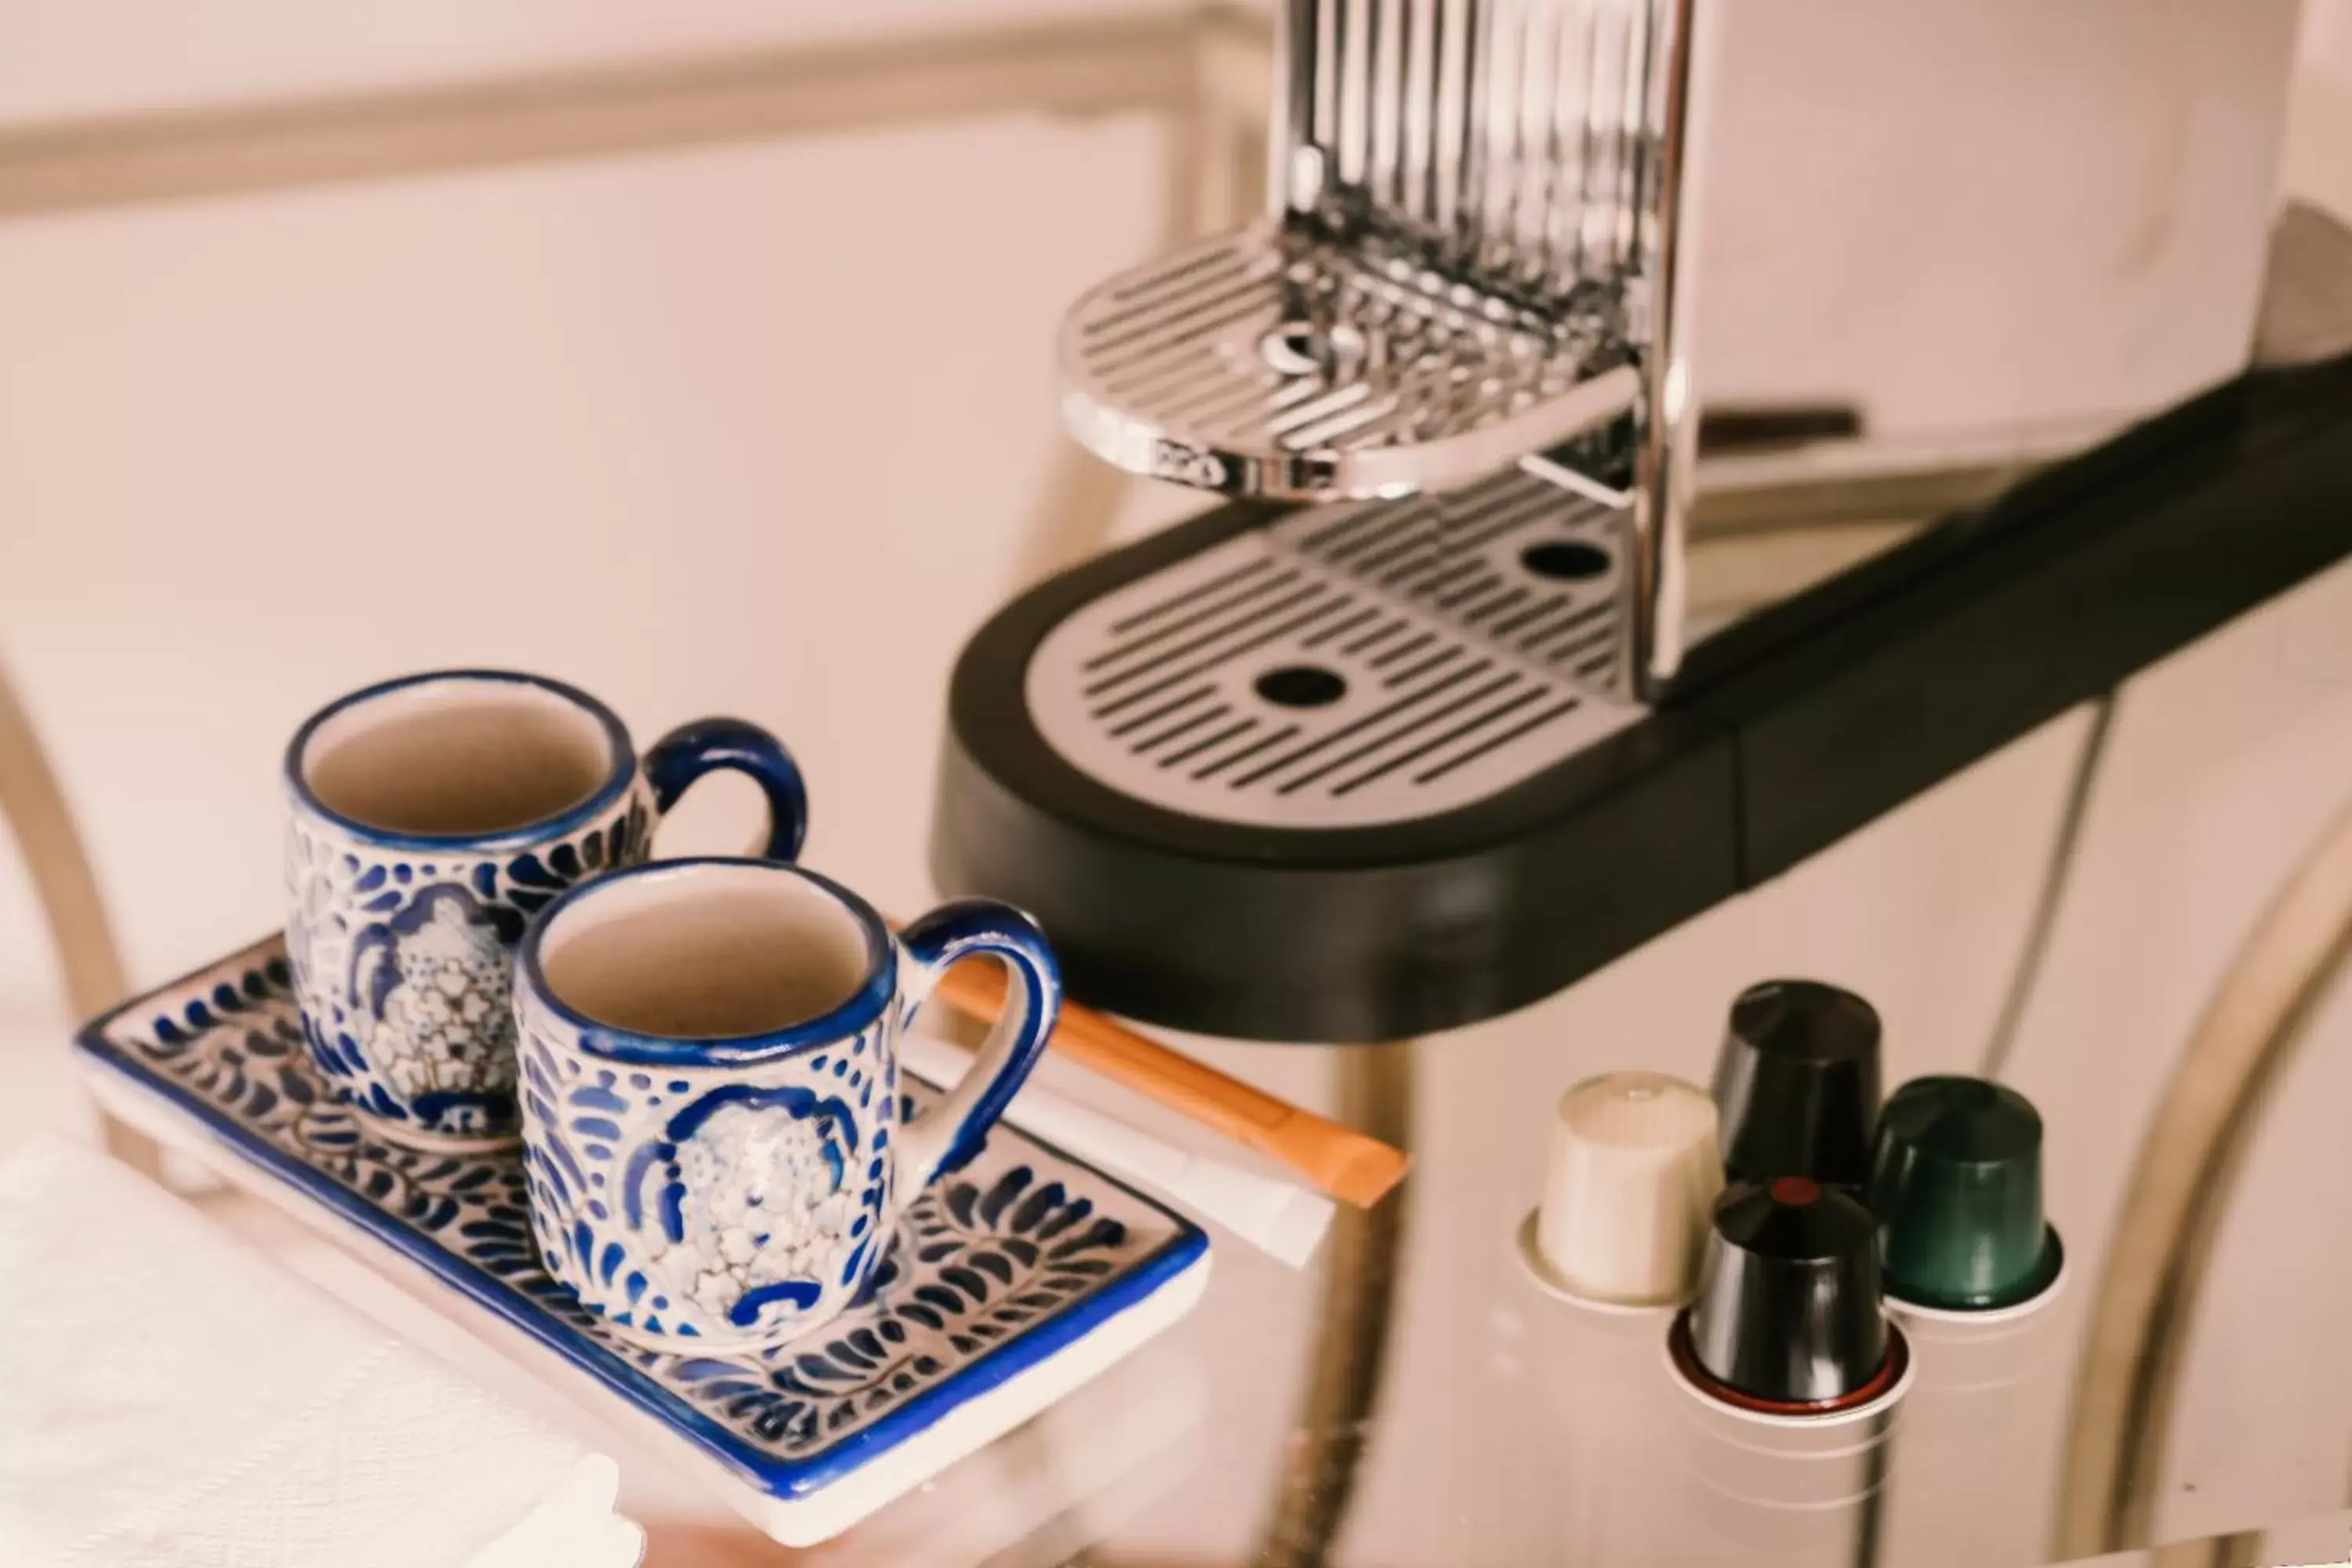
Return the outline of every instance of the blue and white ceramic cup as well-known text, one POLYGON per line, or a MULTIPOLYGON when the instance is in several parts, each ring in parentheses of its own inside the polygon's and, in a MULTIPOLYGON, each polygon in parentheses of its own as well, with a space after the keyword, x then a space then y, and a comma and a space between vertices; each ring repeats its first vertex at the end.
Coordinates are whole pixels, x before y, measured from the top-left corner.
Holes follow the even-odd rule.
POLYGON ((1040 930, 1020 910, 982 900, 948 904, 911 923, 895 941, 874 909, 852 892, 803 868, 757 860, 678 859, 625 871, 564 895, 526 935, 519 956, 516 994, 531 1219, 547 1270, 623 1337, 656 1349, 735 1352, 767 1348, 817 1326, 855 1301, 886 1253, 899 1210, 936 1177, 971 1159, 1041 1052, 1059 1009, 1059 970, 1040 930), (959 1087, 915 1121, 900 1124, 898 1037, 947 965, 978 954, 1001 959, 1013 978, 1007 1009, 959 1087))
POLYGON ((742 772, 758 783, 769 805, 766 853, 789 860, 799 851, 808 816, 800 772, 775 737, 741 721, 710 718, 666 734, 640 761, 620 720, 595 699, 555 680, 507 672, 467 670, 419 674, 365 689, 329 705, 300 726, 285 754, 284 783, 289 802, 288 942, 309 1048, 338 1097, 386 1141, 435 1151, 511 1142, 520 1131, 510 993, 512 954, 530 918, 573 884, 647 858, 655 823, 698 778, 718 768, 742 772))

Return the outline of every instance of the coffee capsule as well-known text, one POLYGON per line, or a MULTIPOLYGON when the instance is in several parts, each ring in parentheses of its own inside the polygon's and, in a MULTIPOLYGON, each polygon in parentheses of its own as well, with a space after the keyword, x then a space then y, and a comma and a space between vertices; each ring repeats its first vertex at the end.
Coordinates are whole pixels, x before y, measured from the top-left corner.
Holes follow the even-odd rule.
POLYGON ((1548 1173, 1534 1231, 1539 1266, 1559 1291, 1597 1304, 1639 1307, 1678 1304, 1690 1295, 1715 1197, 1722 1186, 1715 1105, 1696 1086, 1664 1074, 1627 1070, 1578 1083, 1560 1100, 1553 1128, 1548 1173))
POLYGON ((1719 1111, 1727 1176, 1733 1181, 1767 1182, 1782 1175, 1798 1175, 1859 1193, 1869 1178, 1873 1129, 1879 1100, 1881 1026, 1875 1011, 1861 997, 1831 984, 1781 979, 1751 986, 1734 1004, 1713 1082, 1713 1096, 1719 1111))
POLYGON ((1828 1414, 1865 1403, 1892 1389, 1905 1369, 1907 1352, 1882 1313, 1874 1223, 1859 1201, 1805 1175, 1782 1175, 1763 1183, 1739 1183, 1727 1188, 1716 1207, 1696 1298, 1674 1329, 1676 1364, 1700 1387, 1733 1404, 1773 1415, 1828 1414))
POLYGON ((1918 1306, 1958 1310, 1996 1310, 2019 1305, 2048 1289, 2063 1262, 2058 1237, 2044 1219, 2042 1188, 2042 1121, 2030 1101, 2011 1089, 1973 1077, 1942 1076, 1914 1079, 1890 1097, 1880 1117, 1868 1199, 1880 1230, 1885 1289, 1889 1296, 1918 1306))

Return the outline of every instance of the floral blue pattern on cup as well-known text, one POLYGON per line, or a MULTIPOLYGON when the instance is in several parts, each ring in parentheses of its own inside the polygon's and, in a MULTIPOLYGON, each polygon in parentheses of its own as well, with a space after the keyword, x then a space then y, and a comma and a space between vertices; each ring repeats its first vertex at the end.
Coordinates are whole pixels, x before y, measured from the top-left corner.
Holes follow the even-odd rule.
POLYGON ((771 808, 767 852, 789 858, 805 833, 806 805, 797 769, 775 738, 738 720, 704 720, 671 731, 640 763, 618 719, 590 697, 559 682, 499 671, 448 671, 409 677, 355 693, 323 710, 299 730, 287 754, 289 920, 286 931, 308 1047, 336 1094, 390 1140, 426 1148, 510 1142, 520 1133, 510 974, 513 952, 530 919, 575 884, 647 858, 657 818, 703 773, 728 767, 750 773, 761 786, 771 808), (507 695, 576 714, 582 741, 601 747, 602 779, 584 798, 536 820, 465 833, 417 832, 371 821, 339 808, 313 786, 314 743, 330 724, 365 730, 375 709, 397 700, 404 720, 425 720, 439 693, 452 700, 497 700, 507 695))
MULTIPOLYGON (((665 862, 623 873, 564 900, 526 936, 517 972, 522 1099, 532 1224, 547 1270, 623 1336, 655 1346, 756 1349, 815 1327, 856 1300, 880 1262, 901 1210, 938 1175, 968 1161, 1042 1049, 1059 1005, 1058 970, 1040 931, 1020 911, 980 900, 948 905, 913 923, 897 940, 856 895, 796 867, 710 858, 665 862), (566 917, 629 883, 667 879, 678 903, 748 868, 755 882, 790 879, 829 901, 860 931, 866 959, 850 996, 814 1018, 753 1034, 678 1038, 612 1025, 580 1011, 550 984, 543 952, 566 941, 566 917), (1013 973, 1012 1005, 961 1086, 917 1124, 900 1124, 897 1038, 940 969, 961 958, 982 953, 1003 960, 1013 973)), ((781 950, 772 962, 789 966, 803 955, 781 950)))
POLYGON ((828 1283, 845 1291, 857 1282, 885 1226, 895 1184, 889 1153, 898 1092, 896 1071, 879 1045, 879 1022, 827 1050, 783 1059, 750 1080, 727 1071, 657 1074, 604 1066, 564 1046, 548 1025, 526 1025, 522 1094, 532 1131, 525 1149, 543 1255, 552 1274, 571 1284, 591 1310, 648 1333, 740 1341, 761 1333, 763 1324, 796 1321, 826 1299, 828 1283))

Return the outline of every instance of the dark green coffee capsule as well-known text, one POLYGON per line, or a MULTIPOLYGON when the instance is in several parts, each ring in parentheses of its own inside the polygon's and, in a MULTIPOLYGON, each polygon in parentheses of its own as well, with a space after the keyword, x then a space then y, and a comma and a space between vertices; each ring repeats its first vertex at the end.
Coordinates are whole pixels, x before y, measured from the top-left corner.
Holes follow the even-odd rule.
POLYGON ((2053 1282, 2063 1257, 2057 1236, 2044 1220, 2042 1176, 2042 1123, 2032 1104, 2011 1089, 1972 1077, 1941 1076, 1914 1079, 1896 1090, 1881 1110, 1867 1196, 1878 1226, 1885 1294, 1913 1305, 1962 1311, 2015 1306, 2041 1293, 2053 1282))

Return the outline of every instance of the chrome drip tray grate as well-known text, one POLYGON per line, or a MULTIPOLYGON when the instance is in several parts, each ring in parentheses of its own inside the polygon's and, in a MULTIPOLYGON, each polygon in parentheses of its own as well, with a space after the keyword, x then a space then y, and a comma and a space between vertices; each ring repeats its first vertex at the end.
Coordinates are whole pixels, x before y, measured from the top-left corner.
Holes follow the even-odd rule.
POLYGON ((1355 827, 1434 816, 1488 797, 1638 719, 1643 710, 1614 696, 1622 667, 1622 513, 1514 467, 1459 491, 1402 501, 1312 509, 1232 539, 1084 605, 1042 639, 1027 668, 1026 701, 1044 740, 1077 769, 1139 800, 1198 817, 1289 828, 1355 827))
POLYGON ((1459 483, 1575 435, 1631 407, 1640 384, 1609 312, 1540 310, 1449 279, 1367 237, 1341 245, 1306 227, 1265 223, 1226 234, 1108 280, 1077 301, 1061 335, 1065 419, 1076 437, 1103 458, 1129 470, 1229 493, 1321 500, 1399 495, 1459 483))

